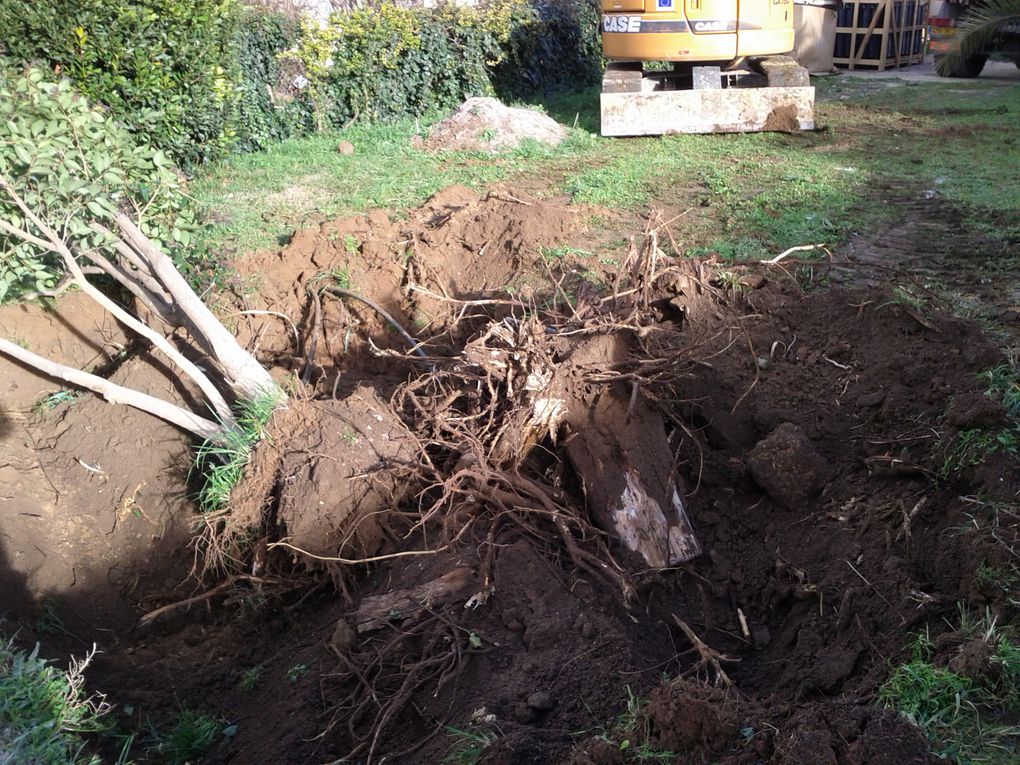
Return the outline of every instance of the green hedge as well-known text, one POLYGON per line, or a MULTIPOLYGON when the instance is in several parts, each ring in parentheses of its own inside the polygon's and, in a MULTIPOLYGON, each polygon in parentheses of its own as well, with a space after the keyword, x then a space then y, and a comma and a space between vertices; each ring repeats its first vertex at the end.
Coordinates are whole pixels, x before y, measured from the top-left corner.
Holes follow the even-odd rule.
POLYGON ((234 42, 234 51, 237 67, 237 106, 235 115, 236 137, 235 150, 245 152, 261 150, 279 140, 308 133, 313 129, 311 101, 285 86, 285 70, 281 65, 281 56, 296 44, 301 27, 296 20, 278 12, 250 8, 243 13, 234 42))
POLYGON ((221 157, 228 151, 257 151, 278 140, 329 127, 339 127, 354 119, 373 120, 420 114, 451 106, 468 96, 494 93, 506 99, 519 99, 560 88, 584 86, 598 79, 601 63, 596 0, 492 0, 477 8, 402 9, 386 2, 367 9, 335 14, 324 28, 311 20, 301 24, 276 11, 243 5, 237 0, 0 0, 0 53, 22 63, 43 63, 57 75, 69 77, 92 102, 105 105, 133 134, 137 143, 164 150, 182 168, 221 157))
POLYGON ((446 6, 428 10, 399 8, 388 3, 369 9, 333 14, 325 28, 309 21, 303 25, 293 50, 284 55, 309 80, 308 95, 316 112, 318 128, 340 127, 355 119, 382 120, 447 108, 470 96, 495 94, 505 99, 519 99, 562 88, 587 86, 599 78, 602 62, 598 26, 598 4, 593 0, 495 0, 477 9, 446 6))
POLYGON ((596 84, 600 81, 603 65, 600 33, 601 3, 596 0, 536 0, 531 18, 522 23, 515 23, 504 46, 504 56, 493 68, 492 77, 496 91, 504 99, 525 99, 535 95, 596 84))
POLYGON ((184 166, 219 157, 233 141, 237 70, 233 47, 240 16, 236 0, 0 0, 0 46, 9 57, 24 62, 44 62, 56 73, 69 77, 92 102, 106 105, 133 133, 137 142, 161 149, 184 166))

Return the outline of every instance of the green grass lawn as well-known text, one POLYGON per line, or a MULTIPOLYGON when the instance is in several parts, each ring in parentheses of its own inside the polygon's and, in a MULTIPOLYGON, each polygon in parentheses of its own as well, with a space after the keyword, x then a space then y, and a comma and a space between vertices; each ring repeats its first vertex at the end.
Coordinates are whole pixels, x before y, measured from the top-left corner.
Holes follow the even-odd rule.
POLYGON ((895 219, 894 196, 931 192, 957 208, 990 234, 1010 238, 1019 231, 1011 213, 1020 207, 1020 183, 1008 168, 1017 166, 1020 154, 1011 129, 1020 100, 1011 88, 971 83, 961 87, 951 82, 913 85, 843 76, 817 79, 819 131, 800 135, 775 134, 684 136, 607 140, 598 135, 598 92, 593 89, 546 98, 540 106, 572 130, 569 139, 556 149, 532 145, 498 156, 465 153, 431 154, 414 147, 412 137, 425 132, 430 120, 354 126, 340 133, 286 141, 263 153, 237 156, 203 171, 192 183, 191 192, 213 222, 210 245, 220 253, 271 247, 300 225, 379 207, 398 212, 417 205, 440 189, 457 182, 480 189, 493 182, 531 181, 551 194, 569 194, 575 202, 638 211, 656 203, 699 208, 711 220, 686 241, 694 253, 712 249, 725 255, 756 257, 800 244, 825 242, 837 246, 855 232, 872 229, 895 219), (336 147, 342 139, 355 145, 354 155, 342 155, 336 147))

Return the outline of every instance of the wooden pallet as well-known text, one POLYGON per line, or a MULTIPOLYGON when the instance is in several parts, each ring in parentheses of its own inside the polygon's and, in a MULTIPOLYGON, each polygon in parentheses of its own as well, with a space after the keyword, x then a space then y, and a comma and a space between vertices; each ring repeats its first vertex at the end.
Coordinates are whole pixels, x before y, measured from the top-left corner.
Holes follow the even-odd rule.
POLYGON ((929 4, 927 0, 845 0, 843 9, 838 13, 833 63, 852 70, 856 68, 871 68, 879 71, 922 63, 924 59, 926 30, 929 4))

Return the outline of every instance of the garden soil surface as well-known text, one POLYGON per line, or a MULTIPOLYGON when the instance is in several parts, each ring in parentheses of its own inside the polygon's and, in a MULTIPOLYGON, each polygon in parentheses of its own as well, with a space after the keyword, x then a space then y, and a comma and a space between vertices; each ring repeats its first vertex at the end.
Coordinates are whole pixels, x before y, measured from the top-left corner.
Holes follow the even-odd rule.
MULTIPOLYGON (((502 188, 483 195, 454 187, 400 221, 380 211, 298 232, 286 248, 241 259, 237 289, 220 297, 219 313, 292 391, 300 426, 282 424, 269 454, 257 454, 265 506, 275 515, 244 572, 188 579, 197 554, 187 532, 194 513, 190 442, 172 428, 134 410, 111 407, 91 396, 39 404, 56 387, 2 361, 0 431, 0 579, 6 616, 54 657, 100 647, 88 679, 114 702, 122 730, 169 725, 185 707, 211 714, 226 728, 204 763, 297 763, 362 762, 616 763, 629 761, 623 738, 674 754, 673 762, 873 765, 939 762, 915 727, 876 703, 877 690, 918 630, 946 633, 959 600, 1000 610, 1001 593, 984 590, 974 571, 1006 554, 992 538, 974 531, 983 500, 1014 496, 1018 475, 997 458, 947 474, 945 448, 956 432, 1005 422, 978 375, 1003 359, 976 323, 896 299, 886 277, 928 246, 916 236, 901 237, 892 253, 862 238, 835 259, 768 267, 699 262, 683 285, 656 284, 654 324, 690 337, 686 360, 668 382, 676 395, 650 402, 663 417, 689 516, 704 553, 688 563, 657 572, 622 564, 635 590, 629 603, 611 583, 576 566, 550 527, 517 522, 478 524, 451 545, 443 530, 400 523, 432 496, 411 470, 416 426, 390 400, 402 385, 456 357, 487 321, 506 319, 512 309, 499 301, 594 305, 609 288, 619 263, 586 255, 605 234, 588 229, 576 207, 502 188), (359 495, 383 520, 354 547, 350 528, 322 511, 368 473, 381 481, 359 495), (328 281, 369 298, 425 343, 432 362, 419 360, 379 311, 358 300, 308 292, 328 281), (380 558, 360 566, 320 560, 341 549, 380 558), (706 665, 681 622, 722 660, 706 665), (464 759, 470 733, 490 742, 478 759, 464 759), (365 629, 356 616, 381 603, 383 617, 365 629), (434 582, 450 575, 458 582, 450 597, 435 594, 434 582), (308 544, 272 545, 297 529, 308 544), (143 628, 140 615, 174 603, 143 628), (647 702, 622 719, 630 698, 647 702)), ((192 399, 146 351, 72 295, 50 314, 33 308, 2 309, 3 333, 69 362, 98 365, 116 380, 187 403, 192 399), (82 345, 54 343, 61 325, 75 327, 82 345)), ((584 514, 583 483, 570 469, 564 444, 545 439, 518 470, 559 489, 562 504, 584 514)), ((135 760, 162 761, 140 738, 135 760)), ((644 222, 635 218, 628 233, 640 243, 644 222)))

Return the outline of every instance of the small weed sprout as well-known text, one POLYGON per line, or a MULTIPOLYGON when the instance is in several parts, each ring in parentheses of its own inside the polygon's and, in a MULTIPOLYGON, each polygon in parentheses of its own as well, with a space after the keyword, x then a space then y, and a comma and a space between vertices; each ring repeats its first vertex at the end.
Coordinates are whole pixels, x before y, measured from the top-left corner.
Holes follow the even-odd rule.
POLYGON ((448 752, 440 762, 452 765, 474 765, 480 761, 490 745, 498 739, 498 733, 490 728, 462 729, 446 726, 446 731, 454 740, 448 752))
POLYGON ((352 288, 352 282, 349 271, 350 270, 346 269, 336 269, 331 272, 330 275, 336 283, 339 288, 349 290, 352 288))
POLYGON ((34 626, 37 631, 46 634, 63 634, 78 639, 68 628, 59 611, 61 606, 59 599, 52 597, 44 599, 42 613, 36 618, 34 626))
POLYGON ((71 404, 83 396, 83 392, 64 389, 50 394, 46 396, 36 403, 32 408, 32 412, 37 414, 46 411, 52 410, 63 404, 71 404))
POLYGON ((157 749, 173 765, 181 765, 198 760, 213 746, 220 731, 220 724, 215 718, 185 708, 181 713, 174 725, 163 737, 157 749))
POLYGON ((650 731, 648 719, 643 715, 641 710, 644 703, 627 685, 626 689, 627 697, 625 709, 615 719, 611 728, 602 728, 597 735, 603 740, 617 747, 621 752, 625 752, 626 760, 644 763, 660 763, 664 765, 674 762, 679 755, 672 751, 655 749, 648 742, 650 731))
POLYGON ((1015 418, 1020 418, 1020 381, 1015 370, 1008 364, 1002 364, 981 374, 980 377, 988 382, 986 393, 989 397, 1001 400, 1008 417, 1015 418))
POLYGON ((240 689, 244 691, 249 692, 255 689, 260 681, 265 671, 265 667, 261 665, 257 665, 247 669, 243 674, 239 683, 240 689))
POLYGON ((355 255, 360 252, 361 243, 357 236, 348 233, 344 238, 344 249, 348 254, 355 255))
POLYGON ((293 666, 286 671, 286 679, 292 683, 295 683, 307 674, 310 668, 305 664, 301 663, 293 666))
POLYGON ((978 583, 987 589, 1006 596, 1008 601, 1014 605, 1020 605, 1020 602, 1013 597, 1014 593, 1020 592, 1020 572, 1013 564, 1001 566, 989 564, 986 560, 977 568, 975 576, 978 583))
POLYGON ((734 296, 742 290, 741 277, 737 272, 730 270, 721 270, 714 275, 713 281, 715 285, 723 289, 734 296))

